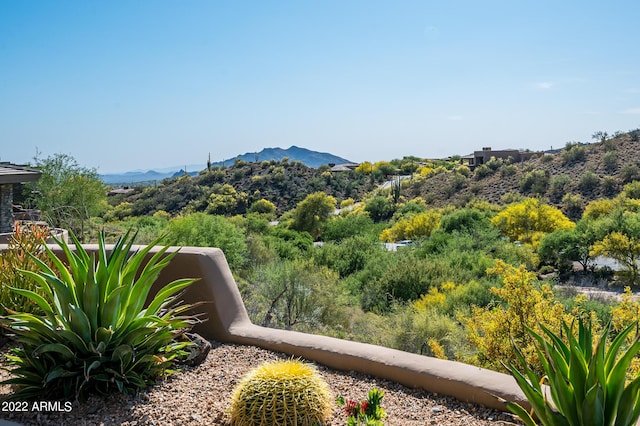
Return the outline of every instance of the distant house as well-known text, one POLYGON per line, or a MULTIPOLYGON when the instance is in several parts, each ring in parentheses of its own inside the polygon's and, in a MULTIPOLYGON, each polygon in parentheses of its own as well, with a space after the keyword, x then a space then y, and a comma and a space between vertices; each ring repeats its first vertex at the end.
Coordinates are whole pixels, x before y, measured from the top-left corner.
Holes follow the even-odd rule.
POLYGON ((343 164, 338 164, 340 165, 333 164, 329 164, 330 170, 332 172, 336 172, 349 171, 353 170, 358 167, 358 164, 352 163, 345 163, 343 164))
POLYGON ((12 164, 8 162, 0 162, 0 234, 5 233, 11 233, 13 230, 14 219, 13 210, 13 190, 14 184, 36 181, 40 178, 41 174, 39 170, 34 169, 24 166, 12 164))
POLYGON ((474 151, 474 153, 461 157, 461 161, 471 169, 486 163, 492 158, 507 160, 511 162, 522 162, 542 154, 539 152, 534 152, 515 150, 492 150, 491 147, 484 147, 479 151, 474 151))

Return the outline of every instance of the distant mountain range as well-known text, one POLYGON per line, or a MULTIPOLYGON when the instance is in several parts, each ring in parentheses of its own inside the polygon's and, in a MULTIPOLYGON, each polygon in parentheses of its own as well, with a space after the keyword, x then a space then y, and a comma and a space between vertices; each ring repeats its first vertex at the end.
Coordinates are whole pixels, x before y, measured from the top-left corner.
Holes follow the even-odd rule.
MULTIPOLYGON (((242 160, 246 162, 266 161, 275 160, 279 161, 285 158, 294 161, 299 161, 309 167, 317 168, 322 165, 351 163, 349 160, 327 153, 318 152, 296 146, 292 146, 288 149, 276 148, 266 148, 259 152, 247 153, 220 162, 212 163, 212 166, 229 166, 235 163, 236 160, 242 160)), ((136 183, 158 181, 167 178, 180 176, 185 174, 184 166, 177 166, 174 168, 166 168, 160 171, 153 170, 143 171, 133 171, 116 174, 101 174, 100 176, 104 183, 112 185, 117 184, 132 184, 136 183)), ((190 165, 188 173, 193 176, 199 174, 200 171, 206 168, 206 165, 190 165)))

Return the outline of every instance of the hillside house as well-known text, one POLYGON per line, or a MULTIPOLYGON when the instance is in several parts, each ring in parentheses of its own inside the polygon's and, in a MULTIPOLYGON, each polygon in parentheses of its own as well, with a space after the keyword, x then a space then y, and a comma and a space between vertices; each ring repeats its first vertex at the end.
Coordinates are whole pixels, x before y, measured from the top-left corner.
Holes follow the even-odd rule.
POLYGON ((5 233, 11 233, 13 230, 14 219, 13 208, 13 192, 14 184, 36 181, 40 178, 41 174, 38 170, 19 165, 12 164, 8 162, 0 162, 0 234, 5 233))
POLYGON ((330 171, 333 172, 339 172, 355 170, 358 166, 358 164, 352 163, 348 163, 336 165, 336 164, 331 163, 327 165, 330 167, 330 171))
POLYGON ((486 163, 493 157, 497 159, 509 160, 511 163, 526 161, 542 153, 516 150, 492 150, 491 147, 484 147, 479 151, 474 151, 474 153, 461 157, 462 163, 473 170, 476 167, 486 163))

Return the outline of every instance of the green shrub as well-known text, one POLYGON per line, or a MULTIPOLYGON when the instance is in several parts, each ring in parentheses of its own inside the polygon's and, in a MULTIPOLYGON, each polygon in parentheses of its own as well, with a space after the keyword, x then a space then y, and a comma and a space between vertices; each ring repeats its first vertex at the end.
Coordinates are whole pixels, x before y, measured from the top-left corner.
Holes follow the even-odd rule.
POLYGON ((565 149, 561 152, 561 156, 562 164, 565 165, 574 163, 584 161, 586 157, 586 151, 585 147, 577 143, 568 142, 565 147, 565 149))
POLYGON ((310 426, 318 424, 324 424, 332 414, 332 397, 328 386, 312 365, 295 360, 282 361, 267 362, 252 370, 243 377, 233 392, 230 410, 232 424, 236 426, 284 426, 299 425, 310 426))
POLYGON ((44 294, 40 295, 30 290, 14 288, 15 292, 33 300, 45 314, 16 313, 8 316, 8 325, 19 345, 8 357, 14 377, 2 382, 18 386, 9 399, 48 399, 69 398, 84 399, 88 393, 96 392, 106 394, 115 391, 133 393, 153 382, 161 375, 171 372, 170 367, 177 357, 186 356, 191 343, 177 340, 197 319, 183 314, 193 306, 177 303, 176 293, 193 283, 194 279, 179 279, 161 288, 148 306, 144 306, 152 286, 160 273, 178 252, 167 254, 167 246, 145 261, 151 249, 158 241, 133 253, 132 248, 135 236, 130 237, 128 232, 115 245, 109 254, 101 236, 97 254, 90 256, 74 236, 75 252, 63 241, 57 241, 66 256, 67 267, 48 247, 46 252, 54 268, 39 261, 39 272, 21 271, 24 275, 38 283, 44 294))
POLYGON ((43 296, 42 291, 35 282, 25 277, 19 270, 37 271, 39 267, 36 259, 45 262, 52 267, 52 263, 48 261, 43 247, 49 235, 48 227, 35 224, 24 226, 16 223, 15 231, 8 240, 7 249, 0 253, 0 305, 2 314, 6 314, 7 309, 19 312, 41 314, 42 310, 33 300, 11 290, 12 287, 33 291, 43 296))
POLYGON ((605 154, 603 158, 603 163, 606 169, 612 171, 610 170, 615 170, 617 166, 617 153, 614 151, 610 151, 605 154))
POLYGON ((524 175, 520 182, 520 187, 521 191, 525 193, 530 192, 534 194, 540 194, 540 195, 545 193, 549 184, 549 173, 542 170, 535 170, 529 172, 524 175))
POLYGON ((565 174, 561 174, 555 176, 551 178, 550 185, 550 194, 555 200, 560 200, 566 192, 567 187, 571 182, 572 180, 570 176, 565 174))
POLYGON ((587 194, 591 193, 597 189, 600 183, 600 177, 592 171, 587 171, 583 173, 578 182, 578 188, 583 194, 587 194))
POLYGON ((499 169, 501 177, 503 178, 515 175, 517 171, 517 167, 513 164, 504 164, 499 169))
MULTIPOLYGON (((529 334, 535 339, 537 352, 544 370, 544 376, 540 377, 530 368, 521 352, 515 348, 524 374, 511 364, 509 368, 531 405, 536 417, 545 425, 579 425, 630 426, 635 425, 640 415, 640 376, 626 384, 626 372, 633 358, 640 350, 640 338, 636 337, 630 346, 623 350, 625 339, 637 326, 636 322, 617 335, 608 346, 609 327, 607 327, 594 348, 591 326, 579 321, 577 337, 567 324, 563 324, 561 337, 542 325, 543 333, 539 334, 528 328, 529 334), (541 385, 546 382, 550 389, 551 401, 541 385)), ((506 406, 529 426, 536 426, 531 414, 518 404, 509 402, 506 406)))
POLYGON ((193 213, 188 215, 175 217, 168 223, 168 236, 175 244, 185 246, 210 247, 217 247, 223 250, 226 258, 232 270, 240 269, 246 263, 247 249, 244 233, 223 216, 216 216, 203 213, 193 213))

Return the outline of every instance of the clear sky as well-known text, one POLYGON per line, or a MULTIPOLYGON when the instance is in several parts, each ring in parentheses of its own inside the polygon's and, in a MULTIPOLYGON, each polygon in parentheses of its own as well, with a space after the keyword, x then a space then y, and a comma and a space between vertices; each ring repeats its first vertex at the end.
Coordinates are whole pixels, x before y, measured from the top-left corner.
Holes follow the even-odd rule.
POLYGON ((191 0, 79 1, 0 1, 0 161, 30 162, 38 150, 43 157, 56 153, 70 154, 82 165, 103 173, 205 163, 210 152, 213 162, 265 148, 297 146, 333 154, 355 161, 392 159, 410 155, 433 158, 467 154, 482 147, 543 149, 558 148, 570 141, 589 142, 594 131, 626 131, 640 127, 640 1, 455 0, 421 1, 386 0, 200 1, 191 0))

